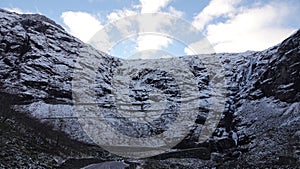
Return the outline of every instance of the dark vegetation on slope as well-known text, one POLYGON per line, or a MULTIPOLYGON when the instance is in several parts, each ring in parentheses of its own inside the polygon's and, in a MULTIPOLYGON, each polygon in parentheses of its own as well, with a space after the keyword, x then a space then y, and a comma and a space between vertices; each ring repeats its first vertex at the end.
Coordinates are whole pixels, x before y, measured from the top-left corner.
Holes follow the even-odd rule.
POLYGON ((112 159, 111 155, 98 146, 87 144, 70 139, 64 132, 55 130, 53 125, 43 123, 40 121, 23 112, 18 112, 12 109, 13 104, 17 97, 2 93, 0 99, 1 103, 0 110, 0 133, 1 137, 0 144, 1 149, 0 158, 0 167, 7 168, 55 168, 60 166, 64 161, 64 159, 71 158, 86 158, 86 163, 83 159, 82 163, 78 163, 77 167, 82 167, 94 162, 101 162, 112 159), (89 160, 90 156, 97 157, 89 160))

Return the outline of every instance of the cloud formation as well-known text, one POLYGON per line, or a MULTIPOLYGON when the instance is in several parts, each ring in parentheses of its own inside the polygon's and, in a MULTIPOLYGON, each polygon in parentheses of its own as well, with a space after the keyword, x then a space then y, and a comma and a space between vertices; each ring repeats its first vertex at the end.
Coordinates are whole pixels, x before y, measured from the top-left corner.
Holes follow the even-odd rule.
POLYGON ((25 11, 21 10, 20 8, 3 8, 8 11, 13 12, 20 14, 32 14, 35 12, 25 11))
POLYGON ((146 50, 150 50, 152 49, 157 50, 161 50, 163 48, 169 47, 167 46, 171 43, 172 43, 173 40, 167 37, 162 36, 158 35, 142 35, 137 38, 137 48, 136 48, 138 52, 146 50))
POLYGON ((166 7, 171 0, 140 0, 141 13, 153 13, 161 11, 162 8, 166 7))
POLYGON ((206 25, 217 17, 223 16, 228 17, 233 14, 236 10, 236 8, 235 6, 242 0, 211 0, 209 4, 195 17, 192 23, 197 29, 202 30, 203 30, 206 25))
POLYGON ((267 4, 263 6, 254 8, 246 9, 240 11, 224 23, 211 24, 207 26, 207 37, 213 45, 217 52, 242 52, 248 50, 254 50, 256 51, 263 50, 279 43, 291 34, 295 30, 292 28, 286 27, 282 25, 290 16, 290 8, 288 4, 271 3, 273 4, 267 4))
MULTIPOLYGON (((241 2, 238 0, 212 0, 207 7, 194 18, 193 25, 198 29, 204 32, 204 33, 213 46, 217 53, 228 52, 230 53, 235 52, 243 52, 249 50, 259 51, 275 45, 279 43, 290 35, 296 29, 285 26, 289 19, 297 17, 295 14, 295 10, 300 10, 300 3, 293 4, 286 1, 278 2, 272 2, 265 4, 258 4, 255 6, 237 6, 241 2)), ((187 48, 185 53, 190 54, 190 52, 187 48)))
POLYGON ((112 12, 106 16, 108 20, 109 24, 111 22, 113 22, 122 18, 134 15, 138 14, 137 13, 137 11, 132 10, 128 9, 124 9, 122 10, 116 10, 112 12))
MULTIPOLYGON (((291 19, 297 20, 297 16, 295 11, 300 11, 300 2, 296 0, 286 1, 272 1, 266 2, 260 1, 256 1, 257 3, 246 4, 241 0, 211 0, 208 5, 193 18, 192 24, 207 37, 217 53, 226 52, 242 52, 248 50, 263 50, 280 42, 291 34, 296 28, 286 26, 291 19)), ((103 27, 104 23, 109 23, 125 17, 143 13, 157 13, 155 12, 167 13, 178 17, 182 17, 186 14, 170 5, 172 0, 139 0, 139 3, 128 8, 113 11, 106 16, 102 17, 107 19, 106 21, 102 20, 91 14, 84 12, 76 12, 70 11, 64 12, 61 16, 69 32, 86 43, 97 31, 103 27)), ((135 48, 137 52, 148 49, 152 49, 156 50, 164 49, 173 44, 173 40, 169 38, 145 34, 143 35, 138 35, 135 40, 137 44, 135 48)), ((193 54, 187 47, 185 50, 185 54, 193 54)))
MULTIPOLYGON (((138 53, 139 52, 145 50, 160 50, 163 48, 165 48, 173 42, 173 40, 169 38, 163 36, 151 35, 142 35, 137 38, 137 45, 136 49, 138 53)), ((140 9, 141 7, 140 13, 155 13, 159 12, 169 4, 171 0, 150 0, 152 1, 146 0, 140 0, 140 9)), ((170 14, 179 16, 180 15, 184 15, 179 11, 172 7, 169 7, 169 12, 164 12, 166 13, 170 13, 170 14)))
MULTIPOLYGON (((104 23, 94 16, 88 13, 84 12, 78 12, 68 11, 63 13, 62 13, 61 17, 64 23, 67 27, 67 29, 72 35, 77 37, 83 41, 86 42, 99 30, 103 27, 104 23)), ((140 0, 138 5, 133 5, 131 10, 126 8, 119 10, 115 10, 106 16, 107 24, 113 22, 125 17, 143 13, 154 13, 161 12, 170 14, 179 17, 181 17, 185 14, 181 11, 177 10, 173 7, 168 5, 172 0, 140 0), (165 8, 165 12, 161 11, 165 8)), ((136 44, 135 52, 139 52, 143 50, 153 49, 158 50, 166 47, 172 43, 172 39, 166 37, 146 34, 142 34, 144 35, 139 35, 135 38, 136 44)), ((125 31, 126 33, 126 30, 120 30, 120 32, 125 31)), ((157 26, 162 26, 161 24, 157 26)), ((159 30, 159 28, 156 29, 159 30)))
POLYGON ((99 30, 103 27, 102 23, 94 16, 88 13, 84 12, 75 12, 70 11, 62 13, 61 17, 63 20, 63 21, 67 27, 67 31, 68 31, 74 36, 78 38, 84 42, 86 42, 99 30))

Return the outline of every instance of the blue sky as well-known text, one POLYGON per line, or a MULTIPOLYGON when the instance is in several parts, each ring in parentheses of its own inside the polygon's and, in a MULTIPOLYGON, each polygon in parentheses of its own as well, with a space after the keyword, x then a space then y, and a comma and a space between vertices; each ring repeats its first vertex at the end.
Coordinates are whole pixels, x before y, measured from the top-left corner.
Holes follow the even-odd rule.
MULTIPOLYGON (((216 52, 241 52, 249 50, 262 50, 277 44, 286 38, 300 28, 300 0, 287 0, 283 1, 277 0, 71 0, 0 0, 0 7, 12 11, 20 13, 39 13, 45 15, 60 24, 71 34, 86 42, 100 29, 102 29, 106 24, 124 17, 142 13, 153 13, 160 12, 174 15, 185 20, 194 26, 206 36, 216 52)), ((174 54, 179 55, 191 54, 184 45, 164 37, 138 37, 132 40, 127 41, 126 45, 131 46, 132 50, 159 49, 169 51, 175 51, 174 54)), ((110 52, 116 55, 130 55, 122 52, 122 47, 118 46, 114 52, 110 52)))
MULTIPOLYGON (((116 10, 129 9, 136 5, 140 4, 140 0, 71 0, 73 1, 67 0, 26 0, 28 1, 20 0, 0 0, 0 8, 8 8, 10 9, 17 8, 24 12, 40 13, 56 21, 61 24, 63 24, 63 20, 61 18, 61 14, 66 11, 76 11, 87 12, 94 15, 101 15, 101 19, 105 19, 106 15, 116 10)), ((175 0, 169 2, 168 6, 172 6, 181 11, 185 11, 186 15, 184 17, 189 20, 192 20, 193 16, 200 12, 209 2, 209 0, 191 1, 193 0, 175 0)))

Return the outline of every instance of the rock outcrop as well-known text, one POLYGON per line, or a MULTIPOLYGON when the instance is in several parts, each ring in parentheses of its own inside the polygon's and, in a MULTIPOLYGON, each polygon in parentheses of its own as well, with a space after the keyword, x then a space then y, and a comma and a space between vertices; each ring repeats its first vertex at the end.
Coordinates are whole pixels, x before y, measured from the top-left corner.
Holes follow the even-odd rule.
MULTIPOLYGON (((72 81, 74 77, 74 70, 78 68, 78 57, 85 55, 90 55, 98 59, 99 63, 95 92, 99 106, 106 112, 106 117, 114 119, 108 122, 125 135, 136 137, 147 137, 159 134, 168 129, 164 123, 172 122, 178 115, 176 108, 181 93, 175 81, 166 72, 150 70, 139 72, 132 78, 130 98, 142 109, 147 109, 151 103, 149 99, 149 92, 153 89, 159 89, 163 91, 170 102, 167 107, 169 111, 163 116, 165 121, 157 119, 150 125, 142 125, 138 122, 130 123, 109 108, 116 106, 112 103, 111 96, 113 71, 118 65, 122 65, 125 61, 108 55, 96 50, 67 33, 62 27, 46 17, 39 15, 21 15, 0 9, 0 80, 1 138, 0 167, 7 168, 35 167, 44 168, 58 167, 65 168, 72 167, 79 168, 89 164, 123 160, 132 168, 140 167, 147 168, 203 168, 208 167, 231 168, 264 168, 272 166, 276 168, 295 168, 300 165, 300 52, 300 31, 296 32, 290 37, 275 47, 259 52, 250 52, 231 54, 217 54, 181 57, 186 61, 194 77, 200 91, 198 101, 202 106, 210 97, 210 77, 200 59, 207 57, 216 57, 223 66, 226 88, 224 110, 217 128, 208 140, 202 143, 196 142, 209 112, 208 107, 200 106, 193 128, 184 139, 169 152, 156 156, 139 160, 127 159, 111 154, 95 144, 84 131, 73 108, 77 97, 72 94, 72 81), (167 88, 164 83, 170 84, 167 88), (139 86, 142 82, 145 86, 139 86)), ((136 66, 148 61, 132 61, 132 65, 136 66)))

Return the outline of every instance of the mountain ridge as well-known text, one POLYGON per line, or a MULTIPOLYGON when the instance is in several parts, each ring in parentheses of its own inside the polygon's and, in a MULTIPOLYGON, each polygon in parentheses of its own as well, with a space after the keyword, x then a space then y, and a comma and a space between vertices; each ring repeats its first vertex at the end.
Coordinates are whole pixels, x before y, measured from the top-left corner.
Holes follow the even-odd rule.
MULTIPOLYGON (((178 152, 163 154, 154 158, 154 165, 152 159, 141 161, 139 166, 146 164, 155 168, 165 168, 169 165, 188 168, 207 167, 259 167, 272 165, 276 167, 293 167, 299 165, 299 127, 300 65, 299 55, 300 51, 300 29, 277 46, 259 52, 248 52, 235 54, 225 53, 201 56, 216 56, 222 64, 226 83, 226 101, 222 118, 217 129, 208 141, 200 145, 196 142, 207 116, 207 110, 205 106, 201 107, 193 129, 186 138, 173 149, 178 152), (189 149, 193 148, 203 150, 204 154, 189 149), (235 140, 229 133, 233 133, 238 136, 235 140), (184 165, 194 161, 192 166, 184 165)), ((118 64, 122 64, 124 60, 113 57, 96 50, 65 32, 63 28, 44 16, 33 14, 21 15, 0 9, 0 66, 0 84, 1 100, 10 98, 9 105, 15 112, 26 114, 38 121, 43 125, 51 125, 54 130, 65 133, 70 139, 90 145, 95 145, 89 137, 82 129, 73 110, 72 85, 73 71, 76 67, 77 58, 84 52, 99 59, 99 84, 96 88, 98 98, 106 107, 111 105, 109 97, 111 86, 109 80, 112 76, 111 72, 118 64)), ((186 56, 182 59, 187 62, 193 73, 202 97, 198 102, 205 102, 210 96, 208 82, 212 77, 208 77, 199 56, 186 56)), ((11 154, 4 150, 2 157, 6 162, 0 162, 0 166, 6 167, 23 165, 39 167, 39 163, 25 162, 21 164, 8 162, 10 160, 14 161, 19 153, 11 154)), ((61 159, 66 160, 74 158, 86 158, 88 153, 82 156, 69 153, 69 157, 61 155, 61 159)), ((36 160, 42 163, 54 165, 68 165, 55 163, 48 158, 36 160)), ((7 116, 8 112, 3 112, 0 118, 7 122, 17 115, 7 116)), ((147 79, 163 79, 163 77, 155 74, 148 74, 147 79)), ((123 128, 124 132, 140 134, 137 130, 123 128)), ((29 157, 33 156, 30 151, 24 151, 29 157)), ((98 146, 90 151, 100 151, 98 146)), ((120 159, 120 157, 114 157, 109 159, 120 159)), ((8 105, 0 105, 6 109, 8 105)), ((49 141, 57 139, 49 137, 49 141)), ((97 155, 93 154, 92 157, 96 159, 97 155)), ((37 153, 42 154, 42 149, 37 153)), ((176 88, 170 88, 173 92, 176 88)), ((138 63, 133 61, 132 65, 138 63)))

